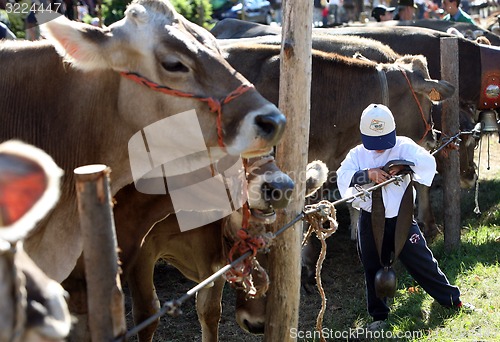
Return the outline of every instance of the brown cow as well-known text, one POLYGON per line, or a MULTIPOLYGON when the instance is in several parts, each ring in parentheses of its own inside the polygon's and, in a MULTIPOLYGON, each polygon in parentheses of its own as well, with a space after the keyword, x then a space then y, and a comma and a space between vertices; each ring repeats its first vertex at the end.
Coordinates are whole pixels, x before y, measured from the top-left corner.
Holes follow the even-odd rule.
MULTIPOLYGON (((157 312, 160 304, 155 292, 153 282, 154 266, 157 260, 164 259, 181 271, 184 276, 196 282, 201 282, 226 264, 229 247, 228 242, 233 242, 237 230, 241 227, 242 217, 240 212, 234 212, 230 217, 203 227, 185 232, 179 232, 175 215, 171 215, 154 226, 144 240, 137 258, 128 273, 127 278, 133 301, 134 320, 137 324, 157 312)), ((221 302, 224 279, 218 278, 211 287, 204 288, 197 294, 196 305, 199 319, 202 329, 203 341, 218 341, 218 324, 221 314, 221 302)), ((247 299, 243 291, 238 291, 237 297, 236 314, 238 324, 245 330, 255 333, 262 333, 264 328, 263 308, 262 299, 247 299), (259 313, 252 312, 252 305, 259 309, 259 313)), ((268 184, 272 181, 281 184, 281 189, 275 192, 274 197, 281 197, 293 185, 286 175, 280 172, 273 163, 267 163, 255 170, 257 177, 249 179, 249 187, 262 188, 262 183, 265 178, 268 184)), ((306 176, 306 192, 308 197, 326 181, 328 170, 322 162, 316 161, 308 165, 306 176)), ((264 231, 263 223, 272 223, 274 218, 263 220, 253 215, 251 219, 250 229, 264 231)), ((139 333, 139 341, 150 341, 158 323, 158 321, 139 333)), ((262 208, 263 203, 270 205, 263 192, 263 198, 252 197, 249 202, 250 207, 256 206, 262 208)), ((266 258, 259 258, 264 267, 266 263, 266 258)))
MULTIPOLYGON (((158 124, 160 120, 188 111, 197 115, 189 122, 193 127, 167 127, 178 132, 185 128, 200 130, 204 147, 222 145, 220 149, 232 155, 252 156, 265 154, 277 143, 284 129, 285 118, 274 105, 267 101, 220 56, 215 39, 208 32, 179 15, 167 0, 137 0, 128 6, 124 19, 104 29, 59 18, 45 24, 45 36, 50 40, 35 42, 0 42, 0 86, 4 94, 0 107, 2 122, 0 129, 0 141, 16 137, 43 149, 65 170, 61 198, 57 206, 25 243, 26 251, 49 276, 60 282, 69 275, 82 251, 72 171, 75 167, 99 162, 112 168, 111 190, 113 195, 121 188, 133 181, 127 147, 130 139, 135 136, 147 135, 146 128, 154 126, 164 133, 166 127, 158 124)), ((191 139, 191 134, 179 133, 185 139, 191 139)))
MULTIPOLYGON (((119 191, 115 196, 114 217, 119 250, 120 263, 123 271, 122 276, 125 281, 136 258, 144 238, 156 223, 166 219, 171 221, 174 216, 175 226, 172 231, 178 235, 181 231, 177 221, 178 217, 174 213, 183 213, 182 209, 177 208, 174 204, 170 193, 159 195, 145 194, 136 190, 134 184, 130 184, 119 191)), ((249 160, 250 165, 247 169, 246 180, 238 179, 247 182, 245 186, 248 190, 248 201, 251 207, 253 221, 271 221, 275 219, 274 209, 282 208, 287 205, 293 188, 293 183, 288 176, 278 169, 271 156, 261 158, 253 158, 249 160)), ((69 303, 71 312, 78 318, 78 323, 73 327, 72 338, 79 341, 88 339, 87 323, 87 297, 83 259, 80 258, 76 267, 68 278, 63 283, 64 287, 72 294, 69 303)), ((208 170, 209 176, 214 176, 210 173, 215 171, 225 174, 228 166, 233 164, 235 157, 227 156, 207 167, 178 177, 189 183, 196 183, 200 181, 199 177, 207 174, 204 169, 208 170)), ((212 204, 217 198, 213 193, 207 198, 212 204)), ((179 236, 192 236, 193 232, 189 230, 179 236)), ((201 193, 197 193, 197 202, 204 201, 201 193)), ((200 214, 195 211, 190 210, 189 215, 200 214)), ((218 245, 202 247, 208 249, 218 247, 218 245)), ((211 238, 205 238, 206 243, 210 244, 211 238)), ((216 227, 212 233, 218 236, 216 227)), ((218 208, 212 208, 212 214, 218 208)), ((232 191, 230 185, 227 190, 232 191)), ((175 238, 171 243, 175 245, 175 238)), ((210 217, 210 209, 207 216, 210 217)), ((210 230, 206 228, 208 234, 210 230)))

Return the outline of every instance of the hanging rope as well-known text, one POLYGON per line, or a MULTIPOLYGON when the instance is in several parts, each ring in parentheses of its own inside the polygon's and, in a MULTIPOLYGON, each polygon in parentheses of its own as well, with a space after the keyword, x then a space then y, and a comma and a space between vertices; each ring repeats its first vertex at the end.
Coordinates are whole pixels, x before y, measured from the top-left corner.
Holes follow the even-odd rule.
POLYGON ((321 333, 324 314, 326 310, 326 296, 322 285, 321 276, 322 265, 326 255, 326 251, 327 247, 326 243, 326 239, 336 232, 338 225, 336 218, 336 211, 334 206, 328 201, 322 201, 314 205, 306 206, 306 209, 313 209, 309 214, 305 214, 305 219, 310 225, 306 235, 302 243, 303 247, 308 237, 314 232, 321 243, 321 251, 316 264, 316 282, 321 298, 321 308, 318 314, 316 322, 316 329, 321 335, 320 341, 325 341, 325 339, 321 333), (324 228, 324 223, 329 222, 329 228, 324 228))
POLYGON ((479 182, 480 168, 481 157, 482 143, 482 139, 479 140, 478 149, 479 147, 478 158, 477 177, 475 189, 474 202, 475 200, 475 207, 473 211, 475 214, 480 215, 481 213, 479 206, 478 199, 479 190, 479 186, 480 180, 479 182))

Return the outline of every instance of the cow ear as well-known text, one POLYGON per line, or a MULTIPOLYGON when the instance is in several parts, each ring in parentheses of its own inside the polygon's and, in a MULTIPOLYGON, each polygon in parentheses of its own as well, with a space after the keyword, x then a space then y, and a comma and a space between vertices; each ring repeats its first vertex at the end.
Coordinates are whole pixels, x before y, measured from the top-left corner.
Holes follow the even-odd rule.
POLYGON ((450 83, 444 80, 439 80, 425 79, 421 82, 417 82, 413 85, 416 92, 424 94, 428 96, 431 101, 436 102, 444 101, 452 96, 456 88, 450 83))
POLYGON ((50 41, 55 47, 58 53, 68 62, 80 69, 85 70, 108 69, 109 65, 107 61, 106 56, 103 52, 102 46, 109 40, 110 36, 108 32, 100 28, 86 24, 68 20, 65 16, 61 16, 56 19, 50 21, 40 26, 42 35, 50 41))
POLYGON ((306 188, 305 197, 309 197, 313 195, 327 180, 329 170, 325 163, 319 160, 315 160, 306 166, 306 188))
POLYGON ((59 199, 59 184, 63 171, 58 167, 50 156, 43 151, 31 145, 18 141, 11 140, 0 144, 0 243, 2 240, 13 242, 23 239, 35 226, 37 222, 49 212, 59 199))

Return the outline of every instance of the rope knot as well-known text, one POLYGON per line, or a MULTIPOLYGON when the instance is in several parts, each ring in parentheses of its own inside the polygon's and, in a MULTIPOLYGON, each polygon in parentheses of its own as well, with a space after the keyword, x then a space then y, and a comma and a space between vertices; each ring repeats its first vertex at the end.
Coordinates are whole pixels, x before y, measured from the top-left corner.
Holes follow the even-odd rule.
POLYGON ((263 250, 267 247, 270 240, 269 235, 252 236, 246 228, 240 228, 236 234, 238 239, 234 244, 228 254, 228 259, 230 263, 248 253, 250 254, 224 274, 227 281, 237 288, 243 290, 246 294, 247 298, 256 298, 264 295, 267 291, 269 284, 269 279, 265 269, 261 266, 255 256, 259 250, 263 250), (255 284, 257 280, 258 285, 255 284))
POLYGON ((210 110, 210 111, 214 113, 218 113, 221 109, 221 102, 218 100, 211 97, 205 98, 210 110))

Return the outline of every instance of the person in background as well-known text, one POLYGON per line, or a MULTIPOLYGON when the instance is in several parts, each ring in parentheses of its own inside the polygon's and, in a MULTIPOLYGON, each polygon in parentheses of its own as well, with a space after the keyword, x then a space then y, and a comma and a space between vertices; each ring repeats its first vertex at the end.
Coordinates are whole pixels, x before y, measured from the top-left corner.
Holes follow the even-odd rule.
POLYGON ((14 33, 2 22, 0 22, 0 40, 3 39, 12 40, 16 40, 16 37, 14 33))
POLYGON ((396 8, 394 7, 387 7, 383 5, 379 5, 375 7, 374 7, 371 14, 376 20, 378 22, 393 20, 393 15, 396 8))
POLYGON ((398 3, 398 13, 395 15, 394 20, 398 20, 405 21, 414 20, 415 14, 417 7, 414 2, 414 0, 399 0, 398 3))
MULTIPOLYGON (((389 294, 380 287, 388 286, 380 282, 379 273, 389 268, 398 257, 409 273, 420 286, 441 305, 447 307, 473 309, 472 305, 461 302, 459 288, 450 284, 427 245, 426 241, 413 217, 414 193, 413 182, 417 182, 430 187, 436 171, 436 161, 431 154, 408 137, 396 136, 396 127, 393 113, 383 104, 370 104, 362 113, 360 121, 361 144, 351 149, 337 171, 337 184, 342 198, 349 198, 359 191, 357 187, 368 187, 385 182, 395 175, 403 177, 399 184, 390 183, 372 192, 371 196, 363 199, 358 197, 352 202, 353 207, 361 210, 358 226, 358 251, 364 269, 368 312, 374 321, 368 325, 367 329, 373 331, 387 328, 386 320, 390 311, 386 298, 395 294, 389 294)), ((396 284, 394 279, 392 287, 395 293, 396 284)))
POLYGON ((324 0, 314 0, 313 15, 313 26, 316 27, 321 27, 323 24, 323 13, 324 3, 323 5, 324 0))
POLYGON ((329 0, 328 5, 329 3, 329 12, 334 16, 334 20, 333 24, 337 24, 341 22, 340 17, 340 11, 339 9, 341 4, 341 0, 329 0))
POLYGON ((460 22, 464 22, 473 24, 477 25, 472 18, 465 11, 460 8, 460 4, 461 0, 443 0, 443 9, 448 13, 442 19, 448 21, 460 22))

